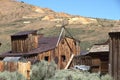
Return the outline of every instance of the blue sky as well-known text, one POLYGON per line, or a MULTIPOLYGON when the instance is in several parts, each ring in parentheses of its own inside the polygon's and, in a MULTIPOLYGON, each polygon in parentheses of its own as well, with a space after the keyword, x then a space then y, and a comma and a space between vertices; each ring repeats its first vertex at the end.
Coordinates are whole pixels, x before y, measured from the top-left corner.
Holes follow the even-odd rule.
POLYGON ((88 17, 101 18, 112 19, 116 20, 120 19, 120 0, 20 0, 23 1, 26 3, 27 3, 41 7, 45 8, 49 8, 57 12, 65 12, 70 14, 83 16, 88 17))

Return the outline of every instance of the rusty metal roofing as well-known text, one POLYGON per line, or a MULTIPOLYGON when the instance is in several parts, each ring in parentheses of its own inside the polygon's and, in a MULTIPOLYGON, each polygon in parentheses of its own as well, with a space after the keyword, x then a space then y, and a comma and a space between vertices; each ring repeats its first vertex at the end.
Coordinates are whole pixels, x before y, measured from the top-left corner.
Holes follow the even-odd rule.
POLYGON ((10 36, 19 36, 26 35, 30 34, 35 33, 38 31, 36 30, 31 30, 27 31, 22 31, 17 33, 13 35, 10 36))
POLYGON ((34 53, 37 52, 38 52, 38 53, 47 51, 55 48, 58 40, 58 37, 43 37, 39 39, 39 47, 36 49, 30 52, 34 53))

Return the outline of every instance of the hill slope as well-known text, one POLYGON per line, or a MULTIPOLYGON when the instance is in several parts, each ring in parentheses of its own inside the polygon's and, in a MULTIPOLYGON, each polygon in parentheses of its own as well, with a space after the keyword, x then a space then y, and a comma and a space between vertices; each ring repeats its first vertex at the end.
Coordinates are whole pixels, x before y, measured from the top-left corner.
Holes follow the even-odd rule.
POLYGON ((27 30, 35 29, 40 30, 40 33, 44 33, 46 37, 47 36, 59 35, 60 30, 60 26, 64 23, 68 23, 68 25, 66 27, 74 37, 80 40, 81 40, 81 46, 83 50, 85 50, 90 47, 91 47, 92 44, 104 41, 107 39, 108 39, 108 31, 113 27, 119 26, 120 25, 120 21, 108 20, 107 19, 91 18, 79 16, 72 15, 61 12, 56 12, 50 9, 46 8, 42 8, 24 3, 25 2, 19 2, 12 0, 0 0, 0 37, 0 41, 2 44, 2 46, 0 48, 0 52, 4 52, 5 51, 10 50, 10 35, 20 31, 27 30), (41 29, 42 27, 42 31, 41 29))

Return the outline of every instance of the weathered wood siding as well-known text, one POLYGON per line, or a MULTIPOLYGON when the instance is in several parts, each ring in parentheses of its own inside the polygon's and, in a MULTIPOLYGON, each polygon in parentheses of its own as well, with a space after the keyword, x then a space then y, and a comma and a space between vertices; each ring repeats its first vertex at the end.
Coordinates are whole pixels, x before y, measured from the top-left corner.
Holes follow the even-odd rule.
POLYGON ((84 65, 91 66, 92 64, 92 58, 89 56, 82 56, 78 55, 80 56, 75 56, 72 63, 73 63, 73 67, 75 65, 84 65))
MULTIPOLYGON (((106 60, 101 60, 100 57, 97 57, 85 56, 86 55, 82 56, 78 55, 80 56, 75 56, 72 63, 73 63, 73 67, 75 65, 86 65, 91 67, 91 70, 90 68, 91 72, 102 72, 100 73, 104 74, 108 73, 108 61, 106 60)), ((106 56, 105 55, 105 57, 106 57, 106 56)))
POLYGON ((6 62, 0 61, 0 72, 7 71, 8 71, 12 72, 17 71, 22 74, 26 79, 27 77, 27 80, 30 80, 30 76, 31 66, 31 62, 25 62, 27 63, 23 62, 6 62))
POLYGON ((37 48, 38 46, 38 36, 34 34, 28 34, 30 35, 16 36, 11 36, 12 52, 15 53, 17 53, 28 52, 32 50, 33 49, 37 48))
POLYGON ((73 39, 67 38, 65 38, 61 40, 58 45, 55 49, 44 52, 39 54, 38 56, 38 60, 46 60, 50 62, 52 60, 54 60, 58 66, 59 70, 60 69, 66 68, 65 67, 67 64, 72 54, 73 54, 77 55, 79 52, 80 50, 78 45, 77 47, 73 39))
POLYGON ((38 60, 45 60, 49 62, 52 61, 54 54, 53 56, 53 51, 55 50, 50 50, 39 54, 38 56, 38 60))
POLYGON ((110 43, 109 47, 110 45, 110 50, 109 63, 109 72, 111 75, 112 77, 113 75, 114 80, 120 80, 120 33, 118 32, 114 32, 112 33, 113 32, 109 33, 110 39, 110 43))
POLYGON ((91 68, 91 72, 101 72, 101 60, 98 58, 92 58, 92 63, 91 68))

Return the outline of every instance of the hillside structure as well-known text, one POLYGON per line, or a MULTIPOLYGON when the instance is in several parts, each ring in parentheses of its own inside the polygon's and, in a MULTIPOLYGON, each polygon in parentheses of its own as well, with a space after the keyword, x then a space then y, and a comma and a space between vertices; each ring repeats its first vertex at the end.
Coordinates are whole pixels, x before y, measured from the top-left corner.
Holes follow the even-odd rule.
POLYGON ((80 41, 75 39, 72 37, 63 36, 62 34, 63 34, 64 29, 62 29, 60 35, 57 37, 44 37, 43 34, 39 34, 38 36, 37 31, 38 30, 24 31, 20 32, 13 35, 11 35, 11 46, 12 50, 7 52, 0 55, 1 60, 2 59, 6 57, 22 57, 29 61, 36 60, 40 60, 38 61, 45 60, 49 62, 53 60, 54 60, 56 64, 57 64, 59 69, 61 69, 65 68, 70 59, 72 55, 72 54, 77 55, 78 55, 80 51, 80 46, 79 48, 80 41))

